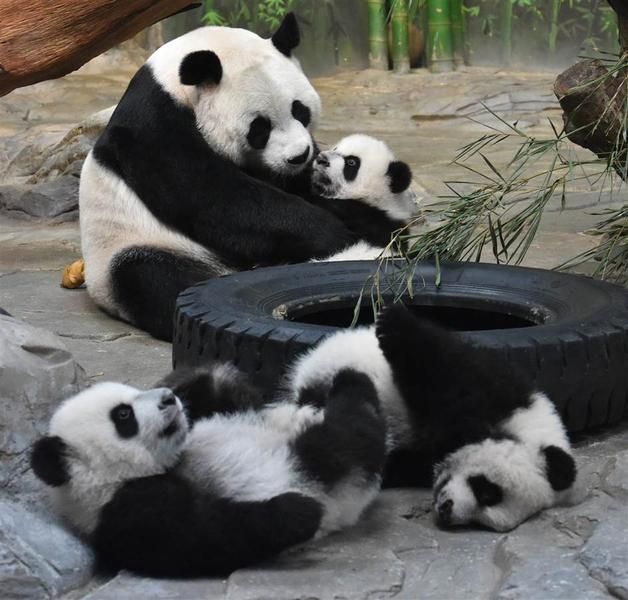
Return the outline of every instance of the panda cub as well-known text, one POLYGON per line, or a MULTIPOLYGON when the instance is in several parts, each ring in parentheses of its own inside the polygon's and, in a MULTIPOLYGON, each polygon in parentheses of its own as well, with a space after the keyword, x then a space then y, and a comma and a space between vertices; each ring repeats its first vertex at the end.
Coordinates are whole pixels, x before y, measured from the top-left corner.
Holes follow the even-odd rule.
POLYGON ((260 395, 234 367, 216 364, 212 368, 171 373, 155 390, 143 391, 117 383, 99 383, 64 402, 52 416, 48 435, 36 442, 30 461, 37 476, 49 486, 56 511, 91 542, 102 566, 112 570, 127 569, 147 575, 173 577, 227 574, 238 568, 272 556, 290 546, 355 523, 378 492, 385 457, 384 428, 375 391, 367 376, 351 370, 340 371, 325 394, 318 390, 300 397, 300 403, 264 405, 260 395))
POLYGON ((408 226, 418 215, 416 196, 409 188, 412 178, 411 170, 405 162, 397 160, 386 144, 382 141, 363 134, 354 134, 341 139, 331 150, 320 152, 312 165, 312 193, 311 202, 331 212, 341 220, 361 241, 324 260, 372 259, 378 257, 389 243, 394 232, 408 226))
POLYGON ((576 477, 576 468, 563 424, 552 403, 544 394, 537 391, 502 358, 485 354, 458 336, 417 317, 399 303, 383 311, 374 327, 341 331, 329 337, 296 361, 288 371, 286 382, 288 396, 296 397, 316 381, 332 381, 337 371, 346 368, 359 368, 369 374, 380 398, 387 425, 387 445, 389 454, 384 481, 386 486, 434 484, 434 510, 438 523, 445 527, 475 523, 500 531, 510 530, 540 510, 571 501, 576 477))

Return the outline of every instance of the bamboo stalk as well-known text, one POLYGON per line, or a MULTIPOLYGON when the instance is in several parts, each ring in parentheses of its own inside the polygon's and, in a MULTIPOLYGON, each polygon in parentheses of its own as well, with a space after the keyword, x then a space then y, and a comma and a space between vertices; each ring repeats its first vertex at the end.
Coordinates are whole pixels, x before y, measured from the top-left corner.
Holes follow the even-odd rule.
POLYGON ((558 31, 558 20, 561 2, 563 0, 552 0, 551 8, 550 13, 550 28, 548 40, 548 50, 551 55, 555 55, 556 51, 556 43, 558 31))
POLYGON ((454 69, 453 54, 452 28, 451 21, 450 0, 428 0, 428 25, 427 48, 427 58, 430 69, 434 73, 450 71, 454 69))
POLYGON ((504 66, 508 66, 511 64, 512 56, 512 27, 513 5, 513 0, 502 0, 501 29, 501 61, 504 66))
POLYGON ((398 73, 407 73, 410 68, 408 45, 408 0, 393 0, 392 5, 391 19, 392 41, 392 57, 394 70, 398 73))
POLYGON ((369 42, 369 64, 372 69, 388 70, 387 46, 385 16, 385 0, 368 0, 368 20, 369 42))
POLYGON ((463 13, 463 4, 462 0, 450 0, 451 19, 452 25, 453 51, 453 57, 455 66, 458 67, 464 65, 465 61, 465 43, 464 28, 463 24, 464 20, 463 13))

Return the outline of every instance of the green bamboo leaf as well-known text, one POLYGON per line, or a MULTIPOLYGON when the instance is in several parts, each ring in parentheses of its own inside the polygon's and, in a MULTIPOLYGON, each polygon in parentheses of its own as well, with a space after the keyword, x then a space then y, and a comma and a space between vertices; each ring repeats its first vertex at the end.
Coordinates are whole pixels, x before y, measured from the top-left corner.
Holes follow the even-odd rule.
POLYGON ((500 180, 504 182, 506 181, 502 175, 485 155, 480 153, 481 157, 484 161, 500 180))

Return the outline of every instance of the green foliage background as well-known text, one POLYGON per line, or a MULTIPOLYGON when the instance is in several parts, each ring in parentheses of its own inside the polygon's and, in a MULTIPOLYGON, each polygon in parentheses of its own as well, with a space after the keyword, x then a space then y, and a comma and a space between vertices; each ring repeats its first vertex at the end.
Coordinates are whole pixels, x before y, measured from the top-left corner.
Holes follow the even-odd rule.
MULTIPOLYGON (((553 56, 562 48, 563 54, 573 56, 575 50, 582 49, 586 52, 593 52, 600 48, 611 51, 616 50, 617 26, 614 13, 605 0, 465 0, 464 5, 467 18, 468 38, 472 53, 470 58, 486 62, 499 62, 499 40, 505 36, 504 26, 510 26, 513 40, 513 53, 521 62, 538 61, 545 55, 553 56), (500 18, 504 1, 513 3, 513 21, 509 24, 502 23, 500 18)), ((362 8, 366 12, 366 0, 204 0, 203 23, 209 25, 224 25, 247 28, 265 36, 270 35, 287 11, 294 10, 305 27, 312 27, 310 34, 317 38, 335 37, 336 44, 348 35, 346 14, 352 12, 359 18, 362 8), (326 13, 322 20, 319 13, 326 13)), ((424 27, 425 0, 408 0, 410 19, 420 28, 424 27)), ((356 35, 350 41, 355 46, 356 35)))

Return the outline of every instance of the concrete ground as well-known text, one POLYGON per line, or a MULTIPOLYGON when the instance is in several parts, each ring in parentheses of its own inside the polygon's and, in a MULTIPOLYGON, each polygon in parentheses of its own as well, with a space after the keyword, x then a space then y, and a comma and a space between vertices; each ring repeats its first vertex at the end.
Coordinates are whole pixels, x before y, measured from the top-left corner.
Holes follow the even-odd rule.
MULTIPOLYGON (((109 581, 94 579, 87 587, 67 592, 66 597, 98 599, 145 598, 229 598, 238 600, 268 598, 474 598, 527 599, 628 597, 628 430, 623 427, 578 441, 576 452, 581 470, 582 502, 575 506, 552 509, 505 534, 476 530, 447 532, 437 529, 430 514, 430 493, 424 490, 391 490, 384 492, 360 525, 351 530, 293 550, 269 564, 235 572, 229 579, 182 582, 146 580, 123 573, 109 581)), ((553 73, 520 73, 476 68, 439 76, 421 72, 403 76, 366 71, 319 79, 314 82, 322 97, 324 115, 316 138, 328 145, 349 132, 367 132, 385 139, 399 157, 411 163, 418 191, 427 206, 446 190, 442 182, 461 178, 460 170, 451 164, 457 148, 487 132, 477 119, 496 126, 496 119, 480 107, 483 103, 533 136, 549 136, 548 118, 560 124, 560 112, 551 91, 553 73)), ((58 219, 39 221, 0 211, 0 306, 19 318, 59 334, 92 381, 110 379, 149 386, 170 368, 170 346, 97 311, 84 290, 64 290, 58 286, 63 266, 81 255, 77 221, 58 219)), ((87 116, 118 101, 131 72, 127 65, 109 67, 95 76, 93 68, 59 80, 16 91, 0 100, 0 173, 5 172, 5 182, 26 182, 42 149, 58 142, 71 127, 87 116)), ((587 212, 614 205, 622 196, 594 192, 586 184, 570 189, 564 210, 556 202, 548 211, 525 264, 549 268, 594 245, 595 239, 583 233, 596 219, 587 212)), ((495 162, 504 164, 515 147, 514 139, 488 154, 495 162)))

